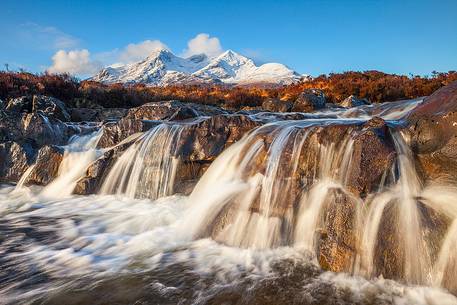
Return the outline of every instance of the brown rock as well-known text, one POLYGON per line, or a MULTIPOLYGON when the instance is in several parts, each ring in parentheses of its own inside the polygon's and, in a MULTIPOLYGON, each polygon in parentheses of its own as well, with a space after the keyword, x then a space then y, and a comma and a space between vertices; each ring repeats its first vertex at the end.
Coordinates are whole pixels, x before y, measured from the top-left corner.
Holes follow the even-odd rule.
POLYGON ((292 102, 284 101, 279 100, 279 99, 270 98, 265 100, 262 104, 262 109, 273 112, 288 112, 292 110, 293 104, 292 102))
POLYGON ((424 179, 442 179, 449 180, 453 182, 457 181, 457 140, 457 81, 454 82, 438 90, 430 96, 424 99, 423 103, 413 110, 407 119, 408 128, 411 136, 411 144, 412 148, 418 155, 417 164, 424 179))
POLYGON ((324 95, 322 91, 311 89, 312 90, 307 90, 301 93, 298 97, 293 104, 291 111, 296 112, 311 112, 325 107, 326 100, 324 95))
POLYGON ((27 184, 31 184, 46 185, 54 179, 58 174, 59 167, 64 155, 64 149, 58 146, 51 145, 42 147, 39 151, 35 162, 35 166, 31 173, 26 181, 27 184))

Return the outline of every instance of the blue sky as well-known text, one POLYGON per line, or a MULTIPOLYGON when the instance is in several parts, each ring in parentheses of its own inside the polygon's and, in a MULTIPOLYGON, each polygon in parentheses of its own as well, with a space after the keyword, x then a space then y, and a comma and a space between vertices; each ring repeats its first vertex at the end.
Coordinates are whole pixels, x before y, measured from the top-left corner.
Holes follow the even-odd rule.
POLYGON ((295 1, 151 1, 36 1, 2 0, 0 24, 0 64, 8 63, 13 70, 21 67, 34 72, 40 72, 52 66, 56 69, 69 69, 80 75, 87 74, 103 65, 134 60, 152 47, 163 44, 177 54, 189 54, 188 42, 198 34, 206 33, 210 36, 201 36, 194 51, 200 50, 231 49, 253 58, 259 62, 275 61, 285 64, 299 72, 313 75, 334 72, 375 69, 391 73, 428 75, 433 70, 442 71, 457 70, 457 0, 413 1, 295 1))

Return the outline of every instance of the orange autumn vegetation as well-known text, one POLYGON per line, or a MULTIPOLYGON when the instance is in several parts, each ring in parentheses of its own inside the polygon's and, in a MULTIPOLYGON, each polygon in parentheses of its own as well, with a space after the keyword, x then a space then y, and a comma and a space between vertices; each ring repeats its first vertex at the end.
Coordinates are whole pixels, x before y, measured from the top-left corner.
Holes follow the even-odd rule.
POLYGON ((297 84, 280 87, 269 88, 264 86, 239 87, 215 85, 199 85, 156 87, 149 87, 141 84, 128 86, 120 84, 107 85, 91 81, 80 81, 67 75, 34 74, 21 72, 0 72, 0 99, 6 100, 10 98, 26 95, 41 94, 52 96, 60 99, 71 107, 131 107, 154 101, 176 99, 184 101, 208 104, 219 105, 229 108, 255 107, 260 106, 265 99, 270 98, 293 101, 303 91, 307 89, 320 89, 324 91, 328 102, 338 103, 350 95, 355 95, 361 98, 366 98, 372 102, 380 102, 414 98, 429 95, 441 87, 457 79, 457 72, 453 71, 442 73, 433 72, 430 77, 396 75, 375 71, 332 73, 328 75, 323 75, 297 84))

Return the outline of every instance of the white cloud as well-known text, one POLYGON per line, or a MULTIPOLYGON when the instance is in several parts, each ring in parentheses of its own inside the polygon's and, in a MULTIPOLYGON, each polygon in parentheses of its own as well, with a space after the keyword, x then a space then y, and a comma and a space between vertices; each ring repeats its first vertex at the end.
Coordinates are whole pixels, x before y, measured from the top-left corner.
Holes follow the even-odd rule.
POLYGON ((68 73, 72 75, 77 75, 82 76, 95 74, 97 72, 102 68, 102 64, 97 61, 91 60, 90 56, 90 52, 86 49, 80 50, 74 50, 70 51, 60 50, 54 54, 52 58, 53 62, 52 66, 46 70, 50 73, 68 73))
POLYGON ((80 40, 71 35, 64 32, 55 27, 51 26, 43 26, 32 22, 28 22, 20 25, 17 36, 22 42, 36 47, 42 49, 64 49, 75 48, 80 44, 80 40))
POLYGON ((136 62, 144 59, 154 51, 162 49, 170 50, 165 44, 158 40, 146 40, 136 44, 132 43, 126 46, 119 54, 119 61, 123 63, 127 63, 136 62))
POLYGON ((223 51, 222 47, 218 38, 216 37, 210 37, 209 34, 201 33, 188 41, 188 45, 187 49, 183 52, 182 56, 188 57, 197 54, 203 53, 210 57, 216 56, 222 53, 223 51))

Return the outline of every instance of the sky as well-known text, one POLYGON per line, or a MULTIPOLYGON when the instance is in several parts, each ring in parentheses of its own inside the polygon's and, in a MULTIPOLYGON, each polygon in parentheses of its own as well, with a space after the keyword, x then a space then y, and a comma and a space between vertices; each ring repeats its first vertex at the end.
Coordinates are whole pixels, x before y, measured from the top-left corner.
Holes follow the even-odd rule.
POLYGON ((213 1, 85 1, 81 0, 37 1, 2 0, 0 4, 0 69, 4 70, 7 63, 10 70, 24 69, 31 72, 68 72, 80 77, 92 75, 103 66, 138 61, 157 48, 166 48, 181 56, 187 56, 198 53, 205 53, 215 56, 228 48, 254 59, 256 63, 279 62, 284 64, 298 72, 315 76, 334 72, 372 70, 380 70, 388 73, 430 75, 432 71, 457 70, 457 0, 349 1, 338 0, 280 1, 213 1))

